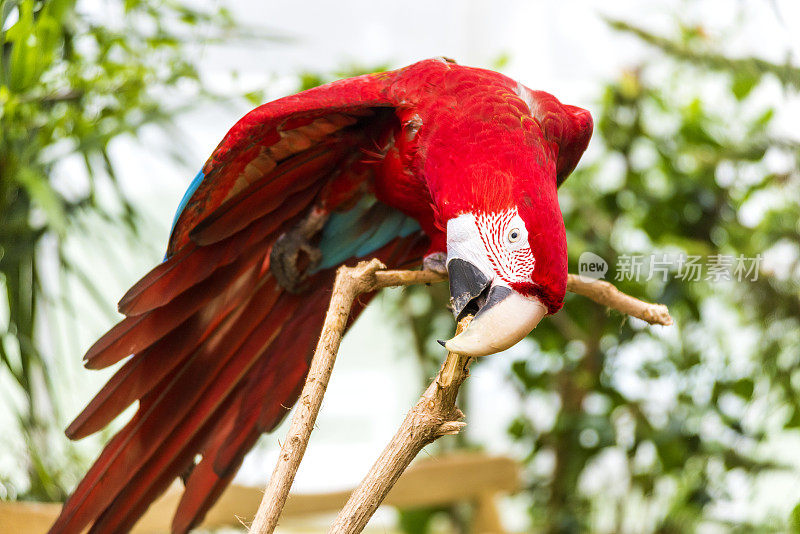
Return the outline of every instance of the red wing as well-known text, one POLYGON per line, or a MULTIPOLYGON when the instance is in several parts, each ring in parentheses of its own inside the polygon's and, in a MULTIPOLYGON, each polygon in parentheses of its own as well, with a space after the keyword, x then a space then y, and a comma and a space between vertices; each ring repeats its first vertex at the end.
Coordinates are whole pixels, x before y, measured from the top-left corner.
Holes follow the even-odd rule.
MULTIPOLYGON (((195 226, 238 194, 256 182, 263 182, 264 175, 270 175, 279 164, 301 152, 328 144, 337 133, 374 114, 375 108, 389 108, 395 106, 386 93, 392 78, 390 73, 378 73, 338 81, 262 105, 246 115, 231 129, 202 168, 204 179, 178 217, 170 240, 169 255, 188 243, 189 233, 195 226)), ((350 145, 356 140, 348 139, 350 145)))
MULTIPOLYGON (((177 219, 170 242, 168 258, 137 283, 120 302, 120 310, 128 316, 87 351, 86 362, 89 368, 106 367, 134 353, 70 426, 66 433, 75 440, 101 429, 137 399, 140 405, 134 417, 109 443, 64 506, 50 533, 78 533, 91 524, 91 532, 123 532, 129 529, 148 506, 178 476, 194 466, 172 528, 182 533, 197 524, 228 482, 259 435, 277 425, 298 395, 327 305, 334 268, 324 269, 307 279, 304 294, 288 294, 270 273, 270 253, 277 238, 297 225, 314 208, 336 209, 340 202, 354 203, 369 185, 369 165, 360 165, 364 144, 391 114, 381 110, 391 105, 384 95, 391 73, 345 80, 264 105, 245 116, 228 134, 204 167, 205 175, 177 219)), ((393 239, 372 254, 396 268, 420 261, 428 240, 416 232, 393 239)))

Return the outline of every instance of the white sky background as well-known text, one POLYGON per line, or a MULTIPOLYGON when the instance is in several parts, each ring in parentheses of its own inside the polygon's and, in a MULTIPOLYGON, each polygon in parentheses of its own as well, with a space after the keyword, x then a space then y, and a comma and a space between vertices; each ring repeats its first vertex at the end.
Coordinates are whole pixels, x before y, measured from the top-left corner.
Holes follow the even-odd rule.
MULTIPOLYGON (((240 21, 291 37, 294 41, 283 45, 269 42, 219 48, 204 47, 197 51, 204 79, 220 91, 267 88, 272 98, 280 96, 292 88, 297 71, 329 72, 350 62, 365 65, 387 63, 397 67, 440 54, 451 57, 463 64, 488 67, 503 53, 511 57, 504 72, 531 87, 552 92, 562 101, 594 110, 601 84, 646 55, 657 53, 634 38, 610 31, 601 16, 624 19, 668 35, 674 27, 676 11, 701 24, 714 36, 736 24, 742 6, 748 6, 735 40, 725 40, 726 51, 784 61, 788 52, 800 58, 800 2, 788 0, 753 2, 716 0, 700 2, 623 0, 614 2, 582 0, 558 1, 408 1, 401 2, 349 1, 262 2, 249 0, 227 3, 240 21), (238 81, 231 84, 228 74, 232 69, 241 72, 238 81)), ((378 305, 372 305, 345 340, 314 435, 294 488, 302 492, 345 488, 358 482, 389 438, 419 393, 422 379, 411 356, 402 354, 402 340, 392 344, 392 327, 378 305)), ((97 273, 105 295, 114 300, 160 258, 175 208, 188 182, 223 135, 246 108, 198 110, 180 121, 193 168, 184 168, 134 142, 118 142, 113 151, 125 186, 151 215, 152 231, 146 234, 153 247, 142 251, 117 242, 94 247, 92 240, 81 253, 97 273), (123 275, 108 275, 122 265, 123 275), (117 260, 105 259, 111 249, 117 260)), ((496 355, 491 363, 481 366, 470 380, 471 409, 467 419, 472 436, 488 444, 492 452, 512 452, 504 431, 518 401, 503 377, 510 358, 496 355)), ((239 481, 260 486, 269 474, 286 426, 264 439, 264 446, 246 459, 239 481)), ((71 415, 95 393, 108 374, 81 370, 78 353, 70 355, 76 366, 65 370, 65 379, 75 384, 71 415)), ((77 336, 81 352, 111 324, 107 318, 91 316, 77 336)), ((792 127, 800 122, 798 99, 786 104, 778 119, 784 134, 798 137, 792 127)), ((524 512, 518 509, 509 518, 517 526, 524 525, 524 512)), ((151 147, 164 142, 157 135, 144 138, 151 147)), ((800 483, 795 480, 787 490, 800 495, 800 483)))

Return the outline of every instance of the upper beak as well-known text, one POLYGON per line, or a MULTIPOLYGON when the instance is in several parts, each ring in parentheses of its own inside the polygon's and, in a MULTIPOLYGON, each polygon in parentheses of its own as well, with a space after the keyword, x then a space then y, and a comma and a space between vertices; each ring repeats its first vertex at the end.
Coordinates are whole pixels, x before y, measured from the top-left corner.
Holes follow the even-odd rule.
POLYGON ((469 356, 482 356, 502 351, 517 343, 533 330, 547 313, 547 309, 537 298, 523 296, 507 286, 498 284, 474 265, 460 258, 453 258, 448 263, 451 298, 450 302, 457 320, 467 314, 473 314, 474 318, 464 331, 444 344, 448 351, 469 356))

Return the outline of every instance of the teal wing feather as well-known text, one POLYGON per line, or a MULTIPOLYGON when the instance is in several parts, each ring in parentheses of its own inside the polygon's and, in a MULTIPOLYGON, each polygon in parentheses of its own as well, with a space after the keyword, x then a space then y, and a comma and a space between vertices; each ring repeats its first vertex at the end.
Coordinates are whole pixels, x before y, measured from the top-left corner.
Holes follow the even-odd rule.
POLYGON ((368 256, 386 245, 394 239, 406 237, 421 230, 416 220, 380 202, 373 195, 365 195, 348 211, 333 212, 323 229, 319 247, 322 254, 322 261, 316 270, 319 271, 337 266, 354 257, 358 258, 368 256))

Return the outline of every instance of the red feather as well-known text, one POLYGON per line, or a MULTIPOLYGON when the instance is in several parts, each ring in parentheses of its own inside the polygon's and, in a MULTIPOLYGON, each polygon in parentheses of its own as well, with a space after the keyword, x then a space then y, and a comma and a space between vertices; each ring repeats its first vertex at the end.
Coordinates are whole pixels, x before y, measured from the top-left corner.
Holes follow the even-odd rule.
POLYGON ((291 158, 277 167, 269 176, 269 180, 263 179, 254 183, 223 204, 194 228, 190 233, 191 239, 199 245, 211 245, 245 228, 253 221, 268 214, 283 203, 289 196, 314 184, 320 187, 323 180, 342 156, 345 148, 332 145, 323 145, 306 151, 291 158))
POLYGON ((235 260, 247 250, 255 246, 261 251, 269 249, 277 236, 296 221, 296 216, 306 209, 320 188, 319 184, 314 184, 289 196, 280 206, 231 237, 208 246, 197 247, 194 243, 189 243, 167 260, 149 273, 127 293, 120 302, 120 311, 128 315, 138 315, 169 303, 185 290, 206 280, 211 273, 235 260), (263 236, 274 236, 260 242, 263 236))
POLYGON ((100 369, 117 362, 129 355, 142 351, 178 326, 190 316, 200 309, 209 309, 213 300, 221 296, 223 301, 231 292, 252 287, 257 281, 251 262, 243 261, 250 258, 243 258, 235 263, 218 270, 202 284, 194 287, 182 293, 168 304, 146 314, 129 317, 120 322, 101 338, 90 348, 85 357, 87 369, 100 369))
POLYGON ((307 369, 304 363, 316 344, 316 337, 313 328, 323 318, 327 305, 327 287, 321 287, 315 290, 311 302, 304 300, 304 313, 284 329, 274 343, 274 347, 280 347, 280 352, 262 359, 258 369, 254 369, 224 417, 210 433, 211 439, 202 452, 203 459, 193 470, 187 481, 185 491, 175 515, 173 531, 184 532, 199 522, 236 472, 247 452, 264 430, 265 425, 270 430, 279 423, 287 413, 300 391, 307 369))

